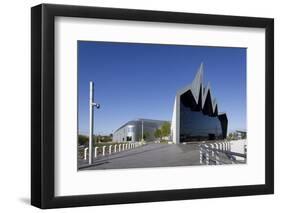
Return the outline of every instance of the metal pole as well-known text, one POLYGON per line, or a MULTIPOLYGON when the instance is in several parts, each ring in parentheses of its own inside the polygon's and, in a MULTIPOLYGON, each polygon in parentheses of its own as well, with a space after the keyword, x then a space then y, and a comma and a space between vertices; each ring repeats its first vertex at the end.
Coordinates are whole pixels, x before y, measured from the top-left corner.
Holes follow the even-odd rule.
POLYGON ((143 134, 143 119, 142 122, 142 141, 144 141, 143 134))
POLYGON ((93 141, 92 143, 93 137, 92 139, 93 135, 93 103, 92 105, 93 101, 93 83, 94 82, 90 81, 89 90, 90 90, 89 93, 89 163, 91 166, 92 162, 92 155, 93 141))

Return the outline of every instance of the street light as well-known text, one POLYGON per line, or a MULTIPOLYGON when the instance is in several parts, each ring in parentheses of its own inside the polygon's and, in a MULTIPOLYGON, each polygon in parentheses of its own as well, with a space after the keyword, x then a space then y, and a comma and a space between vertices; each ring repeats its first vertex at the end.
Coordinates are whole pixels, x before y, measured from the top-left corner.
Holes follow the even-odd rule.
POLYGON ((89 90, 90 88, 89 95, 89 150, 89 159, 88 161, 91 166, 93 159, 92 154, 93 142, 93 130, 94 112, 94 108, 95 106, 98 110, 100 108, 100 104, 95 103, 94 100, 94 85, 92 81, 90 81, 89 90))
POLYGON ((144 140, 144 136, 143 127, 143 123, 144 123, 142 119, 142 137, 141 141, 143 142, 144 140))

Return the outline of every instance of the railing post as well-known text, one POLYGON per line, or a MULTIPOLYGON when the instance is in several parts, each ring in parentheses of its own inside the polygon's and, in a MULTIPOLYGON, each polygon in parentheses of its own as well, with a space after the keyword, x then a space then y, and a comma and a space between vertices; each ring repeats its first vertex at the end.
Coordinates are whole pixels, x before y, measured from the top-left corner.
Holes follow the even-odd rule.
POLYGON ((95 147, 94 152, 94 158, 96 158, 97 157, 98 147, 95 147))
POLYGON ((203 164, 203 156, 202 149, 202 145, 199 145, 199 149, 200 159, 200 164, 203 164))
POLYGON ((219 153, 217 151, 215 154, 215 159, 216 165, 219 165, 219 153))
POLYGON ((214 145, 212 144, 210 144, 212 151, 211 149, 212 157, 214 157, 214 152, 213 148, 214 150, 214 145))
POLYGON ((87 160, 87 156, 88 148, 87 146, 84 150, 84 160, 87 160))
POLYGON ((219 144, 217 143, 214 144, 216 150, 215 153, 215 161, 216 165, 219 165, 219 150, 218 152, 219 148, 219 144))
POLYGON ((112 145, 109 145, 109 156, 111 153, 112 145))
POLYGON ((105 152, 106 146, 103 146, 102 153, 103 156, 105 156, 105 152))
POLYGON ((215 145, 215 148, 217 152, 219 148, 219 147, 218 143, 213 144, 215 145))
POLYGON ((205 145, 205 149, 206 157, 205 155, 206 159, 206 165, 209 165, 209 150, 208 145, 205 145))

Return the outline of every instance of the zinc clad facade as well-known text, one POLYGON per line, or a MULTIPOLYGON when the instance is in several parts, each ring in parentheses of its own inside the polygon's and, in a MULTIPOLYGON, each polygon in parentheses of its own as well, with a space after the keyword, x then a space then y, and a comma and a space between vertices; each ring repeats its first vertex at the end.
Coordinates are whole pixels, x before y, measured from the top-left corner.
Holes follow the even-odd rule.
POLYGON ((212 140, 216 140, 225 139, 227 134, 227 130, 228 122, 227 117, 225 113, 218 113, 218 105, 216 99, 212 96, 210 84, 208 82, 207 86, 203 86, 203 64, 201 64, 192 84, 178 91, 176 95, 175 100, 171 127, 172 139, 174 143, 180 143, 197 141, 212 140))
POLYGON ((171 123, 168 121, 161 120, 143 119, 136 119, 138 120, 133 120, 126 123, 116 130, 113 134, 113 142, 132 142, 141 141, 143 136, 145 141, 154 141, 156 138, 154 136, 155 131, 161 127, 163 123, 167 122, 171 123))

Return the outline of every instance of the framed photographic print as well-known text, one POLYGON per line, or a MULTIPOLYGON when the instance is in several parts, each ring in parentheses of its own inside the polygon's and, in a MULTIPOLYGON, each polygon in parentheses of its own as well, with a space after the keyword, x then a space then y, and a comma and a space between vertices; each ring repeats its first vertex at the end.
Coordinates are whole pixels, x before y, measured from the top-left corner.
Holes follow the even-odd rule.
POLYGON ((245 17, 107 8, 43 4, 31 8, 31 59, 32 119, 31 162, 31 204, 41 208, 52 208, 97 205, 146 202, 266 194, 273 194, 274 188, 274 20, 269 18, 245 17))

